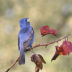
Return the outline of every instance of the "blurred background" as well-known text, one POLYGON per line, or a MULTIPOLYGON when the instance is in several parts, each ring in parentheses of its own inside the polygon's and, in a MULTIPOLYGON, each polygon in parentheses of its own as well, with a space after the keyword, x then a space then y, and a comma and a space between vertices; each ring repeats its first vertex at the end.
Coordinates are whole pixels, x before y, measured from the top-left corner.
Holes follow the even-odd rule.
MULTIPOLYGON (((33 46, 37 44, 44 43, 52 42, 53 41, 58 40, 58 39, 63 37, 69 34, 72 34, 72 0, 0 0, 0 72, 5 72, 6 69, 17 59, 20 54, 18 50, 18 33, 20 29, 19 24, 19 20, 22 18, 26 18, 27 16, 30 20, 31 25, 34 29, 35 33, 35 39, 33 45, 33 46), (40 31, 40 27, 44 26, 47 25, 51 28, 58 31, 58 35, 57 33, 58 38, 52 35, 47 35, 43 37, 41 36, 40 31)), ((53 43, 55 44, 48 45, 46 49, 44 46, 33 49, 34 52, 38 54, 41 54, 44 58, 47 64, 43 64, 43 70, 40 70, 40 72, 72 72, 72 53, 70 53, 69 57, 68 55, 66 56, 62 56, 62 55, 58 57, 55 61, 51 62, 51 60, 53 56, 55 53, 55 47, 57 44, 57 43, 53 43)), ((21 67, 17 62, 15 65, 9 72, 34 72, 35 70, 35 65, 32 61, 31 63, 31 58, 30 58, 33 53, 29 52, 27 52, 26 55, 26 61, 25 65, 21 65, 21 67)), ((69 35, 68 40, 72 42, 72 36, 70 36, 69 35)), ((58 42, 60 46, 64 40, 63 40, 59 42, 58 42)))

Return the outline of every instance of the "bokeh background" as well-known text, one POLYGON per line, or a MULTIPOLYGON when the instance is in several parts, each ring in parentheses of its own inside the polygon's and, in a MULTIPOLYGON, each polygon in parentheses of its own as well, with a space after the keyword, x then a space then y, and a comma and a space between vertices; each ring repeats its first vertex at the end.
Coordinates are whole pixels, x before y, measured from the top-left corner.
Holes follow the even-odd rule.
MULTIPOLYGON (((21 18, 25 18, 26 17, 30 18, 30 22, 32 27, 34 28, 35 34, 35 39, 33 45, 33 46, 40 43, 46 43, 54 41, 65 36, 69 34, 72 34, 72 0, 0 0, 0 72, 5 72, 6 69, 17 59, 19 55, 18 46, 18 33, 20 29, 19 25, 19 21, 21 18), (47 25, 51 28, 58 31, 58 35, 57 33, 58 38, 52 35, 47 35, 43 37, 41 36, 40 31, 40 27, 44 26, 47 25)), ((51 59, 53 56, 55 52, 55 47, 57 44, 57 43, 55 43, 48 46, 47 45, 47 48, 46 49, 43 45, 43 47, 39 47, 35 49, 33 49, 34 52, 38 54, 41 54, 44 58, 47 64, 44 64, 43 68, 44 69, 39 71, 41 72, 72 72, 72 53, 69 54, 71 55, 63 56, 59 56, 56 60, 51 63, 51 59)), ((17 62, 15 65, 10 71, 11 72, 34 72, 35 68, 35 65, 32 61, 31 63, 31 58, 30 58, 33 53, 29 52, 27 52, 26 55, 26 61, 25 65, 21 65, 21 67, 17 62)), ((72 42, 72 36, 70 36, 69 35, 68 40, 72 42)), ((58 42, 60 46, 62 44, 63 40, 59 42, 58 42)))

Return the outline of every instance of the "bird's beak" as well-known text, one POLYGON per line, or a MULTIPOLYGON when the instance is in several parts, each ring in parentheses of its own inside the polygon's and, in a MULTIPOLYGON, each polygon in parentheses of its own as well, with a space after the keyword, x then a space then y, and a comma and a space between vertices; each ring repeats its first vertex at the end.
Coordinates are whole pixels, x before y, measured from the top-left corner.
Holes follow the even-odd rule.
POLYGON ((27 19, 27 22, 31 21, 29 20, 31 19, 27 19))

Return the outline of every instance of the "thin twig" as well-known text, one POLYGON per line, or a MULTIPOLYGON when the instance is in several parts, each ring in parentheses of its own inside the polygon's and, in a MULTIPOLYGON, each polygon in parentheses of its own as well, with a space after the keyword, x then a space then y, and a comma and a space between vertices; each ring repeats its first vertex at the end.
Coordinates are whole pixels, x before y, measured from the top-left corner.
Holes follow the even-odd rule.
MULTIPOLYGON (((47 46, 47 45, 55 43, 64 39, 70 35, 69 33, 68 35, 62 38, 57 40, 58 41, 55 41, 48 43, 39 44, 29 48, 29 50, 28 48, 26 52, 32 50, 34 48, 41 46, 47 46)), ((15 62, 4 72, 7 72, 15 65, 18 60, 19 60, 20 56, 19 56, 15 62)))
POLYGON ((4 72, 7 72, 15 65, 18 60, 19 60, 20 56, 19 56, 15 62, 4 72))
POLYGON ((35 54, 36 53, 31 50, 33 49, 30 49, 31 52, 35 54))
POLYGON ((31 48, 28 49, 32 49, 40 46, 47 46, 47 45, 55 43, 64 39, 70 35, 69 33, 68 35, 62 38, 57 40, 58 41, 53 41, 53 42, 40 44, 36 45, 31 48))

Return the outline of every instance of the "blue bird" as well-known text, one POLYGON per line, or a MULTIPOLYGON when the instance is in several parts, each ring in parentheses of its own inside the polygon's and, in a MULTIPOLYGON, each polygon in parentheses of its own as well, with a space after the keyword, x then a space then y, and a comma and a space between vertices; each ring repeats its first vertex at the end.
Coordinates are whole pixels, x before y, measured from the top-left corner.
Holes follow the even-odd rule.
POLYGON ((32 46, 34 39, 34 31, 30 24, 30 21, 29 23, 28 18, 22 18, 19 22, 20 26, 20 30, 18 34, 18 48, 20 51, 19 65, 24 64, 25 64, 25 52, 27 48, 28 47, 32 47, 32 46))

